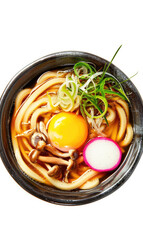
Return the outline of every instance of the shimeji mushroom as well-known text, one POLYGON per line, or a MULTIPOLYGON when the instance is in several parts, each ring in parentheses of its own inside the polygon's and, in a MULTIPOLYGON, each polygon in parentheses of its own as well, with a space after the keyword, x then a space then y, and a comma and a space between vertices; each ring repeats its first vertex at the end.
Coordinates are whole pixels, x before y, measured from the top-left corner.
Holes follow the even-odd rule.
POLYGON ((38 132, 34 132, 31 137, 31 144, 36 148, 39 141, 42 141, 46 143, 47 141, 47 140, 46 136, 42 133, 38 132))
POLYGON ((29 154, 30 161, 33 163, 36 163, 39 155, 40 155, 40 151, 39 151, 35 149, 33 149, 29 154))
POLYGON ((69 157, 73 160, 76 160, 78 157, 78 151, 74 149, 69 150, 69 152, 62 152, 49 144, 48 143, 45 147, 45 149, 54 155, 60 157, 65 158, 69 157))
POLYGON ((50 168, 48 172, 48 176, 58 178, 62 175, 60 174, 62 174, 61 169, 58 165, 54 165, 54 166, 50 168))
POLYGON ((44 156, 39 156, 38 159, 39 160, 42 162, 47 163, 59 165, 63 165, 68 166, 69 165, 68 161, 61 158, 54 157, 44 156))

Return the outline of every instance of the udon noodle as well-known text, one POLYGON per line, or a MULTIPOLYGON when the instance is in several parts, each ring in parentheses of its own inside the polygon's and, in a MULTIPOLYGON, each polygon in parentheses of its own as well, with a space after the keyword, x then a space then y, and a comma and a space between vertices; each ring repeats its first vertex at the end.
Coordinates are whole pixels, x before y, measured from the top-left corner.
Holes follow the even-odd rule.
MULTIPOLYGON (((85 164, 82 152, 84 148, 75 149, 71 149, 68 151, 63 151, 53 146, 49 139, 48 128, 50 120, 56 115, 62 112, 72 112, 78 115, 82 114, 80 109, 79 96, 74 100, 74 105, 71 109, 63 104, 60 105, 58 97, 60 87, 65 83, 69 74, 74 78, 76 77, 74 72, 72 69, 67 71, 49 71, 42 74, 39 78, 34 87, 21 90, 16 97, 14 110, 11 123, 11 133, 13 148, 17 162, 21 169, 26 175, 34 180, 62 190, 85 189, 93 188, 99 184, 102 179, 106 177, 107 172, 98 172, 93 170, 85 164)), ((123 153, 126 151, 126 147, 131 143, 133 136, 133 132, 130 120, 128 103, 119 96, 107 94, 108 100, 108 108, 106 114, 106 121, 103 117, 97 118, 90 118, 87 114, 85 117, 88 127, 88 136, 84 145, 91 139, 100 136, 104 136, 112 139, 118 143, 123 153)), ((94 110, 89 107, 89 110, 94 110)))

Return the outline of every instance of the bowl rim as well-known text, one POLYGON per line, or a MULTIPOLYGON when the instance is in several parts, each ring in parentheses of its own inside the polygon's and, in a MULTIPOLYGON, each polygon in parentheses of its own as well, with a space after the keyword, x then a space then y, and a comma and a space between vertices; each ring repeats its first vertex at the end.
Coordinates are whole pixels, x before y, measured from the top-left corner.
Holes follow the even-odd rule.
MULTIPOLYGON (((143 151, 142 147, 140 150, 137 155, 136 160, 127 173, 121 178, 120 178, 116 184, 106 190, 106 191, 102 192, 95 196, 95 195, 83 199, 69 200, 57 200, 51 197, 46 196, 48 197, 42 196, 38 191, 37 193, 36 188, 30 188, 27 182, 25 182, 21 176, 21 172, 15 171, 7 160, 7 156, 6 156, 3 144, 2 135, 1 133, 0 135, 0 156, 4 165, 9 173, 16 182, 25 190, 36 197, 37 197, 48 202, 61 205, 77 205, 86 204, 100 199, 112 193, 125 183, 131 175, 135 169, 141 157, 143 151)), ((91 59, 95 59, 96 57, 96 61, 105 62, 109 63, 109 61, 105 60, 105 59, 95 55, 87 52, 77 51, 64 51, 60 52, 57 52, 50 54, 44 56, 32 62, 23 68, 16 74, 14 76, 8 83, 5 88, 0 98, 0 132, 2 128, 2 122, 3 104, 6 98, 10 88, 12 87, 14 83, 18 81, 19 77, 22 75, 31 68, 35 67, 37 64, 41 63, 46 60, 58 57, 68 57, 66 56, 75 57, 87 57, 91 59)), ((138 96, 140 100, 140 103, 143 110, 143 102, 139 92, 138 91, 134 84, 129 80, 130 81, 138 96)), ((121 70, 112 63, 111 66, 112 67, 119 70, 124 76, 126 76, 121 70)), ((142 133, 141 141, 142 143, 143 141, 143 135, 142 133)))

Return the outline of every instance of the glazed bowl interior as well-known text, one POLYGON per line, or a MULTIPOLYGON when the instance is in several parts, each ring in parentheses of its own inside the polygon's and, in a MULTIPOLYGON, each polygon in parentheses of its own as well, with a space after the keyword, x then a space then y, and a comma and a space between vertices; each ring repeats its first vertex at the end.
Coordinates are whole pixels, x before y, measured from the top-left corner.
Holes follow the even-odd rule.
MULTIPOLYGON (((1 98, 0 103, 0 147, 1 157, 4 164, 8 171, 18 184, 30 193, 39 198, 49 202, 67 205, 76 205, 88 203, 102 198, 111 193, 124 183, 132 173, 136 166, 141 156, 142 152, 143 130, 143 105, 142 100, 136 88, 130 80, 124 84, 124 89, 128 94, 130 102, 130 109, 134 133, 134 138, 120 167, 96 187, 88 190, 84 190, 62 191, 37 182, 31 179, 21 171, 17 163, 13 150, 11 140, 10 128, 11 116, 13 111, 15 98, 19 91, 25 87, 32 86, 41 74, 47 71, 67 67, 72 67, 77 61, 84 61, 92 63, 96 65, 98 69, 102 68, 108 62, 101 58, 91 54, 83 52, 69 51, 71 52, 62 52, 46 56, 32 63, 19 72, 11 81, 7 86, 1 98)), ((108 71, 116 77, 120 81, 126 80, 128 77, 120 70, 115 66, 112 63, 108 71)))

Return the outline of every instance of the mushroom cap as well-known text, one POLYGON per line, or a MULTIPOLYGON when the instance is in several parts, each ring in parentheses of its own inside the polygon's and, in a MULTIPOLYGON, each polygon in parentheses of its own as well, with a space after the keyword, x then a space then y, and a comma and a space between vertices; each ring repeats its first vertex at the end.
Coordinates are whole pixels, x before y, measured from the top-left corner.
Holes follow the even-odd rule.
POLYGON ((58 178, 61 174, 61 168, 57 165, 55 165, 52 167, 51 168, 48 172, 48 176, 58 178))
POLYGON ((38 132, 34 132, 31 137, 31 142, 32 146, 34 146, 36 148, 39 141, 43 141, 46 142, 47 140, 46 136, 42 133, 38 132))

